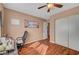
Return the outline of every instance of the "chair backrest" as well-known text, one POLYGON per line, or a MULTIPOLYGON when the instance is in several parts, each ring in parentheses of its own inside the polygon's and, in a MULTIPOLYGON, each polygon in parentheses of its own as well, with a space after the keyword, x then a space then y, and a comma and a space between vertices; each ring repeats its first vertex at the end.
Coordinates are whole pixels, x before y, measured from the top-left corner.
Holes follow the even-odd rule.
POLYGON ((24 45, 28 34, 28 33, 29 32, 25 31, 22 38, 23 42, 24 45))

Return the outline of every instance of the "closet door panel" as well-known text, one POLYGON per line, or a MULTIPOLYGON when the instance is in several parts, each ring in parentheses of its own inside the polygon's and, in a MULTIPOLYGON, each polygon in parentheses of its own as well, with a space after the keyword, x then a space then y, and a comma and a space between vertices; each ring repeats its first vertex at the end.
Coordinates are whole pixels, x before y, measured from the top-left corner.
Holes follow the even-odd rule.
POLYGON ((68 47, 68 22, 67 18, 62 18, 64 19, 59 19, 55 21, 55 43, 63 46, 68 47))
POLYGON ((74 15, 76 16, 70 16, 69 19, 69 48, 74 49, 79 51, 79 15, 74 15))
POLYGON ((0 38, 1 36, 1 32, 2 20, 2 13, 0 11, 0 38))

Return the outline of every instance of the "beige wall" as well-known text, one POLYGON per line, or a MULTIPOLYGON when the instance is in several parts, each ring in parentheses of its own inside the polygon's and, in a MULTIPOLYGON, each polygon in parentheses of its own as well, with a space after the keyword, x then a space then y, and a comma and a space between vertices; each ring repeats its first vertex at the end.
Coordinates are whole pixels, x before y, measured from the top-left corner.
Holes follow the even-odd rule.
POLYGON ((0 2, 0 12, 2 9, 2 4, 0 2))
POLYGON ((49 23, 50 21, 50 42, 53 42, 54 44, 55 40, 55 35, 54 37, 55 33, 55 20, 57 20, 61 18, 66 17, 72 15, 79 14, 79 6, 76 7, 65 11, 64 11, 60 13, 56 14, 52 16, 51 17, 49 23))
POLYGON ((5 7, 4 14, 4 31, 3 29, 4 34, 8 34, 15 39, 18 37, 22 36, 25 30, 28 31, 29 34, 27 39, 26 42, 27 43, 34 42, 32 41, 42 40, 43 36, 43 32, 42 34, 43 30, 43 22, 45 22, 44 19, 43 19, 29 15, 18 12, 13 10, 7 9, 5 7), (27 21, 37 21, 39 24, 39 28, 24 28, 24 22, 25 18, 27 21), (14 26, 10 24, 10 21, 12 18, 17 19, 21 20, 20 21, 20 26, 14 26))
MULTIPOLYGON (((4 9, 3 4, 0 3, 0 10, 2 17, 2 23, 3 25, 4 15, 4 9)), ((3 32, 2 29, 4 28, 2 27, 0 27, 0 38, 3 32)))
MULTIPOLYGON (((2 7, 0 3, 0 13, 2 9, 2 7)), ((1 36, 1 26, 0 28, 0 38, 1 36)))

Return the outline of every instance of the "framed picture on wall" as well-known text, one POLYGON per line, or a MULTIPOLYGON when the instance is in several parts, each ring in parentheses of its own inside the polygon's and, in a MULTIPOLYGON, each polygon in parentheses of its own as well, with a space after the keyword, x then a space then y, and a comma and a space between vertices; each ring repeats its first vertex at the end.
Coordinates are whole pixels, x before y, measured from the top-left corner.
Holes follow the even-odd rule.
POLYGON ((14 19, 14 18, 10 20, 11 25, 18 26, 20 25, 20 20, 18 19, 14 19))
POLYGON ((39 23, 36 21, 25 21, 24 26, 26 28, 39 28, 39 23))

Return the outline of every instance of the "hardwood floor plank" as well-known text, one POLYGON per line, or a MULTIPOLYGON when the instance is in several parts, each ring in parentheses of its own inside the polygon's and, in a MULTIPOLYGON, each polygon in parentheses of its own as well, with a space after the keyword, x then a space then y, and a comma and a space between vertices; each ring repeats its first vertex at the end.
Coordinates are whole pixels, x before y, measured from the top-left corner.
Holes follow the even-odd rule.
MULTIPOLYGON (((38 47, 34 48, 28 47, 31 45, 34 43, 35 43, 35 42, 28 44, 23 47, 21 51, 19 51, 19 54, 22 55, 41 55, 41 52, 40 54, 37 50, 36 52, 36 48, 37 48, 41 47, 39 46, 43 44, 47 46, 48 46, 48 48, 46 52, 46 55, 79 55, 79 51, 76 51, 66 47, 53 43, 51 43, 46 40, 42 40, 38 41, 40 44, 38 47)), ((39 48, 39 50, 40 50, 40 49, 39 48)))

